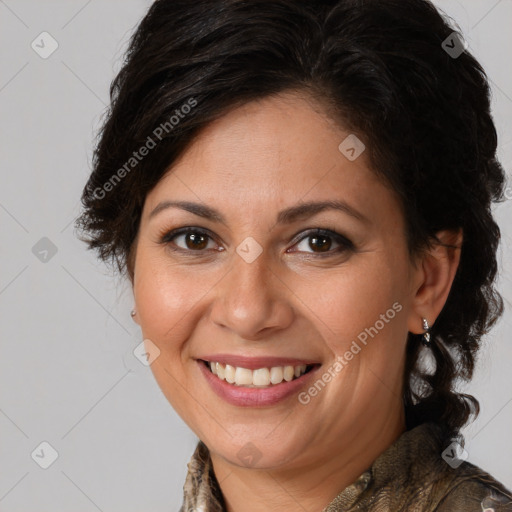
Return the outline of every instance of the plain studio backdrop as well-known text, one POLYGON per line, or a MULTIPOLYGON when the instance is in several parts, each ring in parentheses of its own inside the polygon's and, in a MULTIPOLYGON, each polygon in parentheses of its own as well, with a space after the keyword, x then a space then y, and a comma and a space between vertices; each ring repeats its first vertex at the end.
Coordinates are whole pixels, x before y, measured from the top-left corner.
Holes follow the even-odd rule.
MULTIPOLYGON (((0 0, 0 133, 1 155, 0 220, 1 230, 0 301, 1 323, 0 394, 0 512, 72 511, 77 512, 158 512, 179 511, 187 463, 198 440, 165 400, 150 371, 135 358, 132 351, 141 341, 139 329, 130 319, 132 300, 129 288, 110 273, 75 236, 73 222, 80 210, 79 198, 90 169, 93 141, 109 99, 108 90, 132 31, 150 5, 150 0, 68 0, 54 1, 0 0)), ((511 489, 512 485, 512 364, 511 319, 512 284, 509 261, 512 254, 512 200, 495 207, 502 233, 500 290, 505 298, 506 313, 483 344, 474 381, 461 389, 475 395, 483 407, 479 418, 465 430, 468 460, 484 468, 511 489)), ((499 158, 509 173, 512 161, 512 80, 510 62, 512 51, 512 0, 439 0, 434 3, 459 23, 471 51, 485 67, 493 89, 493 111, 499 135, 499 158)))

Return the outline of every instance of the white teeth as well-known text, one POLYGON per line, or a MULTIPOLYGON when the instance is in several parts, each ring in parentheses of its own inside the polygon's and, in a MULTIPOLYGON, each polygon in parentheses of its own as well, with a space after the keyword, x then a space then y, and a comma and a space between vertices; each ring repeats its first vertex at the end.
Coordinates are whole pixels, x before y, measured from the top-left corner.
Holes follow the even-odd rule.
POLYGON ((254 370, 247 369, 242 367, 235 367, 228 364, 224 365, 218 362, 209 362, 208 365, 212 373, 222 380, 226 380, 228 383, 248 387, 265 387, 282 383, 284 381, 288 382, 303 375, 306 371, 307 365, 290 366, 292 365, 265 368, 261 368, 254 370))
POLYGON ((262 369, 257 369, 252 372, 253 380, 252 384, 256 385, 257 386, 268 386, 270 383, 270 372, 268 368, 260 368, 262 369))
POLYGON ((236 371, 235 367, 234 367, 230 365, 226 365, 225 368, 225 378, 228 383, 234 383, 235 381, 235 373, 236 371))
POLYGON ((294 367, 292 366, 285 366, 284 369, 284 378, 286 381, 290 381, 293 379, 294 375, 294 367))
POLYGON ((281 382, 282 382, 284 373, 282 367, 272 367, 270 371, 270 382, 273 384, 277 384, 281 382))
POLYGON ((235 376, 235 381, 236 385, 242 385, 253 384, 253 376, 251 370, 239 367, 236 367, 235 376))
POLYGON ((217 362, 216 364, 215 362, 216 372, 214 372, 220 379, 224 380, 225 378, 225 367, 221 364, 217 362))
POLYGON ((302 373, 304 373, 306 369, 306 365, 303 365, 295 367, 294 373, 295 377, 299 377, 302 373))

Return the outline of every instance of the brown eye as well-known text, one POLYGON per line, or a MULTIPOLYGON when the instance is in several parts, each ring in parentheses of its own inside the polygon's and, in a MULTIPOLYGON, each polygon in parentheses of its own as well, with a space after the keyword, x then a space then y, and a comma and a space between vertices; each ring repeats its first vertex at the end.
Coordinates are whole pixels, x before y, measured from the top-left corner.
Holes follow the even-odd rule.
POLYGON ((291 251, 294 252, 303 252, 312 254, 316 254, 320 256, 325 255, 325 256, 337 254, 355 248, 352 242, 340 234, 333 231, 316 229, 302 237, 296 245, 297 251, 291 251))
POLYGON ((174 245, 177 249, 185 251, 192 251, 199 252, 212 247, 208 247, 209 242, 213 242, 212 237, 205 232, 194 229, 187 228, 169 232, 162 238, 161 243, 174 245))
POLYGON ((185 241, 186 246, 190 249, 196 249, 200 250, 206 248, 208 241, 208 237, 200 233, 190 232, 188 234, 184 235, 185 241))
POLYGON ((322 252, 329 250, 332 244, 330 237, 324 236, 319 236, 315 235, 313 236, 309 236, 309 247, 313 249, 318 249, 322 252))

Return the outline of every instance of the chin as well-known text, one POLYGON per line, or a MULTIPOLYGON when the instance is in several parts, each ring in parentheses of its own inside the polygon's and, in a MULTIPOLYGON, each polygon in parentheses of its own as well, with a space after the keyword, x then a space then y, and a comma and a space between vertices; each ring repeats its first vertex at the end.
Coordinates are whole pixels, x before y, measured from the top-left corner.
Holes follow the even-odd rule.
POLYGON ((271 440, 264 437, 266 434, 259 436, 233 436, 233 439, 227 435, 226 439, 221 442, 218 437, 214 438, 211 444, 208 438, 204 440, 205 444, 209 447, 210 452, 226 460, 231 464, 241 467, 256 469, 268 470, 281 468, 297 458, 304 451, 302 447, 294 445, 288 437, 287 443, 285 439, 275 439, 271 440))

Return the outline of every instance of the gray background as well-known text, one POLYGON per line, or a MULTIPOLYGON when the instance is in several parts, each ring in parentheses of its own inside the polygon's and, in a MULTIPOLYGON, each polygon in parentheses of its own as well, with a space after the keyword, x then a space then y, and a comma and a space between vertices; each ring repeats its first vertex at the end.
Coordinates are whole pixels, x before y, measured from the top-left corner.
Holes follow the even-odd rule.
MULTIPOLYGON (((151 2, 147 0, 70 0, 52 1, 0 0, 0 138, 1 150, 0 227, 0 308, 1 316, 0 399, 0 512, 81 511, 85 512, 178 511, 187 464, 197 440, 165 400, 150 372, 131 353, 141 340, 138 328, 130 319, 131 291, 122 280, 113 277, 74 236, 73 222, 79 211, 79 196, 90 169, 92 144, 108 99, 108 87, 116 71, 129 36, 151 2), (49 32, 60 46, 48 59, 42 59, 30 46, 43 30, 49 32), (33 459, 49 461, 50 451, 38 447, 43 440, 51 444, 60 455, 48 469, 42 469, 33 459)), ((473 383, 460 388, 477 396, 483 409, 478 420, 465 430, 469 459, 512 489, 512 346, 510 342, 512 286, 509 262, 512 248, 511 200, 495 208, 503 234, 500 288, 506 303, 506 313, 484 344, 473 383)), ((460 24, 472 52, 482 61, 493 85, 493 109, 500 139, 499 157, 509 173, 512 161, 512 76, 509 63, 512 52, 512 0, 443 1, 435 2, 460 24)))

